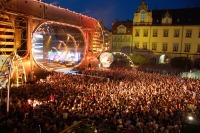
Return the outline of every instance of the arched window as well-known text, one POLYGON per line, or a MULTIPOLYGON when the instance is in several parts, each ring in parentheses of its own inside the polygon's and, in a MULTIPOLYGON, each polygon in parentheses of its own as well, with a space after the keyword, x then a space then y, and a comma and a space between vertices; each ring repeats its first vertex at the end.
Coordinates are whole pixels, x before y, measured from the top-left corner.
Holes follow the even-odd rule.
POLYGON ((25 57, 27 55, 28 51, 27 45, 28 31, 28 27, 27 20, 23 17, 17 17, 15 21, 15 32, 16 32, 15 36, 16 40, 16 44, 15 48, 17 49, 17 54, 21 57, 25 57))
POLYGON ((141 16, 140 22, 145 22, 145 10, 143 10, 140 12, 141 16))

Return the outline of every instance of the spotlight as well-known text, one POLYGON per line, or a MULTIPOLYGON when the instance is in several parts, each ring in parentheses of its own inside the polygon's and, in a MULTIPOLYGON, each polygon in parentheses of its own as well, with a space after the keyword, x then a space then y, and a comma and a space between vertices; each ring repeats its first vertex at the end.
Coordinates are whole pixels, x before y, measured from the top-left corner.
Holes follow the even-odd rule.
POLYGON ((191 116, 188 116, 188 120, 193 121, 195 119, 191 116))

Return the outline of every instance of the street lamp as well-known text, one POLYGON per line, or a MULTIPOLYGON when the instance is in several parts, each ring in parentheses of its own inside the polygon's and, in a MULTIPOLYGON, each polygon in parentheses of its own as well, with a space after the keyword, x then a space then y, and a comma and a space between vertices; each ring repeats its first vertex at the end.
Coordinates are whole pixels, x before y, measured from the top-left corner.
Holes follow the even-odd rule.
POLYGON ((194 119, 192 116, 188 116, 188 120, 191 121, 195 120, 194 119))
POLYGON ((8 56, 7 58, 3 56, 0 55, 1 63, 0 61, 1 70, 0 68, 1 83, 0 82, 1 86, 1 103, 2 101, 2 90, 3 88, 7 88, 7 112, 9 112, 9 97, 10 93, 9 95, 10 91, 9 93, 10 89, 10 86, 11 72, 12 61, 10 60, 9 60, 8 56), (7 78, 8 75, 8 80, 7 78))
POLYGON ((8 78, 7 91, 7 113, 9 113, 9 105, 10 101, 9 103, 10 99, 10 85, 11 87, 10 82, 11 76, 12 66, 11 68, 12 64, 11 65, 12 61, 9 62, 8 71, 8 78))

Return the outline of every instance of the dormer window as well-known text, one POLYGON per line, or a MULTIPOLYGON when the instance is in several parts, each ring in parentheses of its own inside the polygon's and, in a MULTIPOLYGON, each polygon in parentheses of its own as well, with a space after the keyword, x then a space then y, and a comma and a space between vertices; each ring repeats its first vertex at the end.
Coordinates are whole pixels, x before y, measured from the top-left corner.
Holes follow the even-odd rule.
POLYGON ((140 14, 141 16, 140 22, 145 22, 145 10, 141 10, 140 14))
POLYGON ((127 28, 123 25, 119 25, 121 26, 117 27, 117 33, 124 33, 125 35, 127 28))
POLYGON ((167 24, 169 23, 168 16, 166 16, 165 21, 166 25, 167 24))
POLYGON ((162 24, 171 24, 172 22, 172 18, 169 13, 168 11, 167 11, 162 19, 162 24))

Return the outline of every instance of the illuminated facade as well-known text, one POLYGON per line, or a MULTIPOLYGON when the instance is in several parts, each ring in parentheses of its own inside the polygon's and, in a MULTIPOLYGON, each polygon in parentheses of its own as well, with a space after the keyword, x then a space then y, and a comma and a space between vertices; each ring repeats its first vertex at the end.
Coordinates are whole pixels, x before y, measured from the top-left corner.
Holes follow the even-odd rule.
POLYGON ((119 52, 129 53, 131 52, 132 42, 132 21, 130 20, 126 21, 122 21, 116 20, 117 21, 113 22, 112 27, 112 40, 111 38, 112 50, 113 52, 117 52, 121 51, 119 52))
POLYGON ((168 63, 171 58, 182 56, 191 58, 193 60, 199 58, 200 50, 200 22, 199 15, 196 13, 200 12, 200 8, 195 8, 173 9, 153 10, 149 10, 146 2, 142 1, 138 8, 138 11, 134 12, 133 25, 133 34, 132 32, 133 40, 133 47, 134 51, 147 56, 154 59, 155 63, 168 63))

